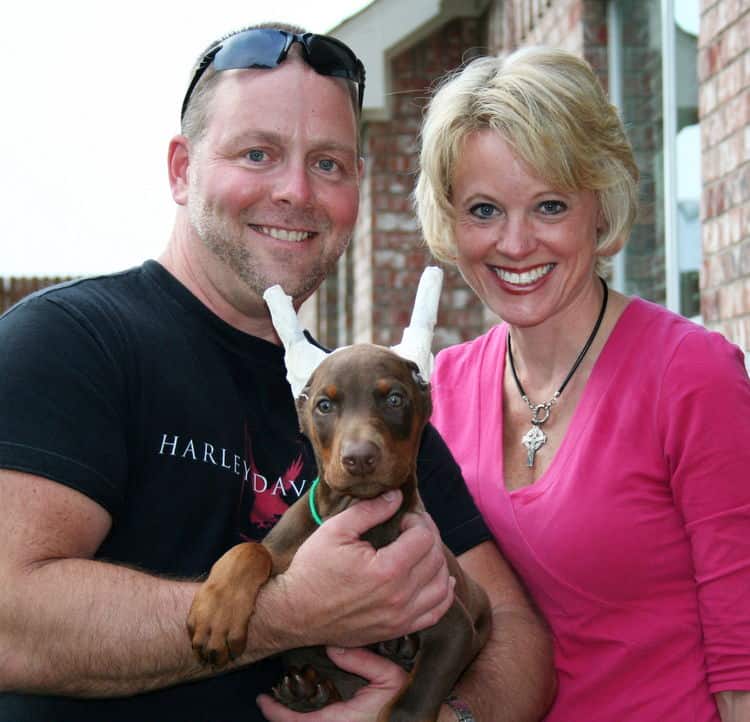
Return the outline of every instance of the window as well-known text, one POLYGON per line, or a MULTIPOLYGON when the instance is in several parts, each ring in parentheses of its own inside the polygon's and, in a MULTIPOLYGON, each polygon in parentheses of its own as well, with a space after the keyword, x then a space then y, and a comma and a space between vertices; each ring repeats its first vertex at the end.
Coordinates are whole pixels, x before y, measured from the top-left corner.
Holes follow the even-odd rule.
POLYGON ((698 123, 697 42, 699 19, 699 0, 609 0, 610 47, 610 97, 621 111, 641 173, 641 212, 627 246, 615 260, 613 284, 615 288, 662 304, 686 316, 700 319, 699 272, 701 261, 700 217, 700 135, 698 123))

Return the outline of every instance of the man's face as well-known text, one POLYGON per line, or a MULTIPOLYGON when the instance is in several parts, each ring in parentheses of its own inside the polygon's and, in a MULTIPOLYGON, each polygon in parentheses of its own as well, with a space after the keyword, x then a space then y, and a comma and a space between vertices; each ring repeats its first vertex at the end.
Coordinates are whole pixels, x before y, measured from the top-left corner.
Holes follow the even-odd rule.
POLYGON ((342 81, 319 75, 299 58, 289 58, 274 70, 233 70, 221 72, 210 108, 204 136, 190 150, 188 205, 191 226, 207 253, 208 274, 230 294, 250 292, 260 297, 265 289, 277 283, 299 303, 311 294, 331 271, 350 239, 358 210, 359 172, 356 120, 349 93, 342 81))

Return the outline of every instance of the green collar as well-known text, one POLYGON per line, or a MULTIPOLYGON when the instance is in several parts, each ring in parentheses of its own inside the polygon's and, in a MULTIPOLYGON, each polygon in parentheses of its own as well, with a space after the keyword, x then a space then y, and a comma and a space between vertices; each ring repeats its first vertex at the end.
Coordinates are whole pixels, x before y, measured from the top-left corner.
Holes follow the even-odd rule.
POLYGON ((319 475, 312 483, 309 493, 308 498, 311 514, 316 523, 320 526, 323 524, 323 520, 320 516, 317 510, 315 502, 315 492, 318 485, 320 481, 319 475))

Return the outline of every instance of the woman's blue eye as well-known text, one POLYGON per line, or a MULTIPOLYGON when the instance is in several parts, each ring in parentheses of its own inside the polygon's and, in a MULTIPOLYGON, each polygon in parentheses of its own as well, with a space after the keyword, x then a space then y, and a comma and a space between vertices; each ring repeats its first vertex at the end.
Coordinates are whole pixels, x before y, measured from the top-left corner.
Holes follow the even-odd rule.
POLYGON ((549 200, 541 202, 539 208, 546 215, 556 215, 564 211, 568 208, 564 202, 556 200, 549 200))
POLYGON ((491 218, 495 214, 496 210, 495 206, 491 204, 487 203, 482 203, 474 206, 470 209, 472 214, 480 218, 491 218))

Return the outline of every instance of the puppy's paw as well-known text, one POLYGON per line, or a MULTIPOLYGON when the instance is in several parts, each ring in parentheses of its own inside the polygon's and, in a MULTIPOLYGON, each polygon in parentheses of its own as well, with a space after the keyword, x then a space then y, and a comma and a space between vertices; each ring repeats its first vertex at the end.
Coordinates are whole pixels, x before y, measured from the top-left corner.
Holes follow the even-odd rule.
POLYGON ((419 649, 419 639, 417 635, 408 635, 392 640, 381 642, 373 646, 374 651, 400 665, 409 671, 412 667, 419 649))
POLYGON ((301 669, 290 667, 287 673, 278 684, 272 690, 277 701, 294 711, 305 712, 318 710, 342 699, 333 683, 319 674, 317 670, 308 665, 301 669))
POLYGON ((187 621, 187 626, 193 648, 202 662, 221 667, 242 654, 246 647, 248 623, 253 612, 257 593, 270 574, 271 564, 270 556, 262 545, 246 543, 237 545, 218 560, 211 570, 208 578, 195 595, 187 621))

